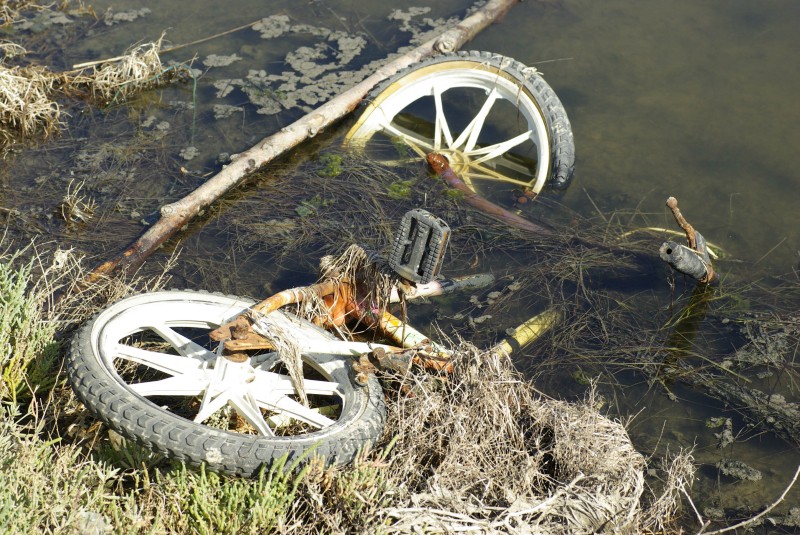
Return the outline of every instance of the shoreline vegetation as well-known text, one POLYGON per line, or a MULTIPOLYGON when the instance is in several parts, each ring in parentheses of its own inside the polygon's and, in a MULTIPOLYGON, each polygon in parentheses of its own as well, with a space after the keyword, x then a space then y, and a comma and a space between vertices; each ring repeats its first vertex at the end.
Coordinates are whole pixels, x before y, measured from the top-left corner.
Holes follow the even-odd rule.
MULTIPOLYGON (((622 422, 603 416, 599 409, 607 402, 590 383, 584 400, 570 403, 548 397, 515 369, 510 361, 461 341, 450 342, 455 352, 454 371, 446 380, 421 370, 398 376, 382 375, 389 414, 386 431, 373 451, 365 451, 349 466, 328 468, 312 456, 289 463, 281 460, 251 479, 223 476, 203 469, 195 470, 151 452, 115 434, 85 411, 70 389, 59 364, 72 330, 102 305, 134 292, 154 290, 168 284, 168 277, 127 281, 104 279, 87 288, 75 287, 86 271, 73 251, 32 246, 0 257, 0 299, 3 321, 0 325, 0 348, 7 357, 0 362, 3 384, 0 418, 0 520, 12 532, 94 533, 253 532, 367 532, 406 533, 421 529, 447 530, 460 529, 513 533, 535 528, 546 533, 632 532, 659 533, 675 530, 693 514, 692 487, 697 466, 690 450, 649 458, 636 451, 622 422)), ((734 478, 753 479, 751 468, 731 460, 720 470, 734 478)), ((783 516, 770 516, 770 523, 790 527, 798 520, 796 507, 783 516)), ((720 424, 730 432, 730 422, 720 424)))
POLYGON ((19 61, 28 53, 24 47, 12 42, 0 43, 0 132, 4 145, 27 140, 46 140, 57 132, 63 125, 61 101, 71 98, 82 98, 103 106, 122 100, 132 94, 190 76, 188 67, 181 65, 164 65, 159 54, 162 42, 158 41, 133 46, 122 56, 83 68, 60 72, 51 71, 48 67, 34 64, 24 66, 8 64, 19 61))

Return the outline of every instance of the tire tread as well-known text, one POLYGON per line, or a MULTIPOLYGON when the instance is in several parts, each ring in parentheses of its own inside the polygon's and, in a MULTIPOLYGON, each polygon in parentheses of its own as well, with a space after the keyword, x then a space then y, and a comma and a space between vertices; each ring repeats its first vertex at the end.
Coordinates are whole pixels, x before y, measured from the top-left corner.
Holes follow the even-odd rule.
MULTIPOLYGON (((72 340, 67 357, 67 375, 76 395, 87 408, 110 427, 124 437, 161 454, 195 467, 205 464, 213 470, 227 474, 253 476, 265 465, 269 465, 286 454, 290 461, 303 456, 314 445, 314 455, 323 455, 327 462, 340 464, 351 461, 361 448, 374 444, 382 434, 386 416, 382 391, 377 380, 373 376, 365 388, 356 387, 358 401, 362 406, 355 421, 331 433, 313 444, 307 439, 275 439, 245 435, 210 428, 161 410, 150 402, 126 390, 92 353, 92 326, 103 315, 101 311, 82 326, 72 340)), ((205 295, 242 300, 216 292, 185 291, 187 296, 205 295)))

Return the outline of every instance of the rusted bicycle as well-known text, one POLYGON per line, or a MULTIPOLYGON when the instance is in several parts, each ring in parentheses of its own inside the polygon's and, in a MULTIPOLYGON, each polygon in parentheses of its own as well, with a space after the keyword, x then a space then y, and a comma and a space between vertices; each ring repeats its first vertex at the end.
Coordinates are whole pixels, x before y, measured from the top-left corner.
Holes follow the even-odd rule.
MULTIPOLYGON (((156 451, 196 466, 203 463, 223 473, 250 475, 284 455, 294 458, 313 452, 331 463, 346 463, 380 438, 386 415, 383 391, 375 373, 383 369, 402 374, 414 365, 446 373, 450 364, 449 351, 392 314, 375 293, 374 277, 363 277, 364 269, 374 269, 375 263, 362 253, 365 262, 348 274, 329 270, 319 283, 307 287, 285 290, 259 303, 243 298, 196 291, 162 291, 132 296, 107 307, 83 326, 73 339, 68 361, 68 373, 74 389, 87 407, 117 432, 156 451), (364 331, 377 332, 379 338, 364 338, 364 331)), ((427 297, 463 288, 483 287, 494 280, 488 273, 451 280, 433 279, 439 270, 449 231, 444 223, 424 211, 413 210, 404 217, 388 264, 397 274, 380 278, 393 281, 383 294, 386 302, 427 297)), ((549 311, 524 323, 494 349, 507 353, 531 340, 554 323, 556 314, 549 311)))
MULTIPOLYGON (((68 375, 75 391, 89 409, 120 434, 154 450, 194 465, 202 463, 224 473, 250 475, 282 456, 299 457, 312 451, 332 463, 345 463, 380 437, 386 416, 382 388, 373 371, 382 368, 402 370, 414 365, 447 371, 449 352, 390 313, 386 302, 439 293, 492 280, 486 275, 454 281, 437 280, 449 234, 446 223, 422 211, 412 211, 402 220, 388 262, 396 275, 378 300, 373 283, 361 274, 330 273, 314 286, 283 291, 258 304, 246 298, 196 291, 162 291, 133 296, 110 305, 85 324, 75 336, 68 356, 68 375), (382 340, 360 339, 344 327, 349 323, 380 333, 382 340), (307 311, 308 303, 316 303, 314 312, 307 311)), ((436 151, 448 160, 469 187, 480 191, 482 183, 504 183, 535 196, 546 184, 564 188, 573 174, 574 148, 568 119, 558 98, 537 72, 509 58, 487 53, 463 53, 430 59, 387 81, 374 93, 346 140, 379 159, 381 146, 404 144, 414 156, 436 151)), ((533 338, 556 320, 550 312, 522 324, 497 350, 508 352, 533 338)))

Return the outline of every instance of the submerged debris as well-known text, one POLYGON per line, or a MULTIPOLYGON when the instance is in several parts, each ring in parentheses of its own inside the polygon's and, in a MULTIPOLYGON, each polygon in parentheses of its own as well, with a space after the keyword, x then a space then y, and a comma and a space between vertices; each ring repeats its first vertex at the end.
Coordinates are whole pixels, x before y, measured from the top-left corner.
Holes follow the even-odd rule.
POLYGON ((714 437, 718 439, 717 449, 724 449, 735 442, 735 438, 733 434, 732 419, 730 418, 715 418, 714 421, 722 420, 721 424, 723 427, 722 431, 718 433, 714 433, 714 437))
POLYGON ((93 218, 96 206, 96 202, 81 192, 85 182, 82 181, 77 184, 72 180, 68 186, 66 194, 61 203, 61 214, 64 220, 70 223, 87 222, 93 218))
POLYGON ((179 155, 182 158, 187 161, 189 161, 193 159, 199 154, 199 150, 194 146, 190 146, 180 150, 179 155))
POLYGON ((740 480, 757 481, 762 478, 762 473, 758 470, 753 468, 741 461, 730 459, 721 459, 716 466, 722 475, 735 478, 740 480))
POLYGON ((111 9, 108 10, 103 18, 105 25, 110 26, 124 22, 130 22, 150 14, 151 10, 145 7, 140 9, 134 9, 116 12, 111 9))
POLYGON ((203 64, 208 67, 222 67, 230 65, 236 62, 241 60, 242 58, 236 54, 226 55, 222 55, 212 54, 203 59, 203 64))

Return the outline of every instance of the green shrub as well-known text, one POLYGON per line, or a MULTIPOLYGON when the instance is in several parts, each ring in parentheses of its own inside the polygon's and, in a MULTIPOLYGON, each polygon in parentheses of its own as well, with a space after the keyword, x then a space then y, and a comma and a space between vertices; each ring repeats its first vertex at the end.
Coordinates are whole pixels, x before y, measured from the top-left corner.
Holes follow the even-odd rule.
POLYGON ((267 533, 283 524, 294 501, 297 488, 307 473, 308 466, 297 472, 297 463, 287 466, 284 457, 252 480, 226 477, 206 470, 194 471, 183 468, 165 475, 156 472, 156 481, 170 501, 168 516, 164 521, 170 531, 187 532, 204 534, 225 533, 267 533))
POLYGON ((116 474, 117 470, 101 464, 87 461, 78 447, 59 444, 58 440, 47 441, 40 438, 43 431, 41 423, 35 421, 35 415, 29 413, 22 418, 15 405, 2 405, 0 409, 0 525, 5 533, 39 533, 46 532, 87 533, 93 531, 88 528, 107 524, 102 511, 110 501, 106 491, 107 484, 116 474), (34 423, 27 425, 20 424, 23 419, 34 423))
POLYGON ((58 354, 58 344, 54 341, 55 327, 53 323, 42 321, 42 308, 44 297, 41 292, 31 291, 31 281, 34 261, 21 262, 17 252, 9 257, 0 258, 0 376, 3 380, 0 384, 0 399, 15 401, 28 399, 37 388, 49 389, 55 380, 53 370, 58 354))

